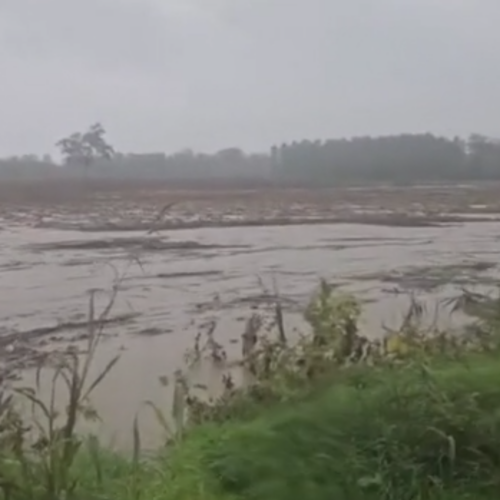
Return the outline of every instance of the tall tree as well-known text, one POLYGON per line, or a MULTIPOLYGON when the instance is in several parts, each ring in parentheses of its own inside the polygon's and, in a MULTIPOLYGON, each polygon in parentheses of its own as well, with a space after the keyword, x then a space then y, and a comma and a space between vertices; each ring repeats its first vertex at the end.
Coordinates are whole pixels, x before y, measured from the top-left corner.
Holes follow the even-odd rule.
POLYGON ((85 133, 77 132, 57 142, 56 145, 60 150, 65 164, 69 166, 82 167, 87 170, 91 165, 100 160, 111 160, 114 155, 114 149, 105 139, 106 131, 99 122, 89 127, 85 133))

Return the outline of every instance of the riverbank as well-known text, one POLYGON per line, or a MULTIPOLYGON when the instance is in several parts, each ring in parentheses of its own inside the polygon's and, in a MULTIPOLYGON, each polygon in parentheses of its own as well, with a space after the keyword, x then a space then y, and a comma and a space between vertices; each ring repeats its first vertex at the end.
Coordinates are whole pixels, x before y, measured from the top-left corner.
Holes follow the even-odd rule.
POLYGON ((350 500, 393 499, 426 499, 433 500, 492 499, 498 496, 498 463, 500 444, 500 357, 486 354, 458 361, 437 363, 424 372, 419 366, 378 371, 368 370, 354 371, 327 389, 323 389, 297 404, 283 403, 274 408, 263 410, 258 417, 245 421, 233 419, 222 425, 203 425, 174 447, 169 456, 155 459, 136 472, 121 459, 111 456, 104 462, 102 485, 94 483, 90 463, 84 469, 89 489, 104 498, 169 500, 248 499, 288 500, 305 498, 350 500), (134 488, 141 496, 134 496, 134 488))
MULTIPOLYGON (((306 308, 305 316, 311 327, 311 335, 291 344, 283 328, 282 311, 276 302, 275 336, 255 337, 255 331, 247 328, 247 348, 243 367, 252 377, 252 382, 238 389, 227 378, 222 396, 210 404, 194 396, 189 389, 178 391, 172 411, 178 426, 174 433, 165 421, 165 443, 158 443, 158 450, 152 458, 141 455, 140 425, 133 426, 134 449, 131 457, 100 448, 96 440, 82 440, 75 434, 64 435, 70 419, 66 419, 61 433, 54 427, 37 442, 34 453, 20 452, 4 438, 0 452, 0 480, 12 499, 58 498, 54 493, 71 498, 172 500, 221 499, 283 500, 305 498, 351 500, 399 499, 497 499, 500 482, 498 471, 500 460, 500 359, 495 302, 468 297, 456 303, 455 308, 476 299, 476 327, 460 338, 436 330, 423 332, 419 327, 419 305, 414 303, 399 330, 390 334, 383 342, 370 341, 357 333, 360 305, 350 296, 338 294, 324 283, 306 308)), ((83 379, 75 376, 78 366, 68 364, 70 386, 83 379)), ((73 406, 77 417, 86 412, 79 402, 73 406)), ((155 407, 160 421, 169 409, 155 407)), ((182 389, 184 379, 180 373, 174 385, 182 389)), ((208 353, 216 363, 217 347, 208 353)), ((24 395, 36 402, 36 393, 29 392, 24 395)))

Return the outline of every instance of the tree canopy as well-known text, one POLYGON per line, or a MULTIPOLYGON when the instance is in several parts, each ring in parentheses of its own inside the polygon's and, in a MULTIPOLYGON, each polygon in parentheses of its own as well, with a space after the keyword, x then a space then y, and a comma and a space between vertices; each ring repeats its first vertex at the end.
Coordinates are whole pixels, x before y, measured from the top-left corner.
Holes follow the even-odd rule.
POLYGON ((56 145, 60 150, 65 164, 69 166, 79 166, 88 167, 97 161, 102 160, 111 160, 114 154, 114 150, 111 145, 106 142, 105 135, 106 133, 100 122, 90 126, 86 132, 78 132, 74 133, 69 136, 58 141, 56 145))
MULTIPOLYGON (((275 145, 267 152, 248 154, 236 147, 230 147, 213 154, 197 153, 189 149, 170 155, 162 153, 140 154, 116 153, 106 140, 104 127, 96 123, 84 133, 75 133, 57 143, 63 156, 64 164, 69 167, 80 166, 86 168, 93 164, 92 175, 109 177, 174 179, 179 180, 199 180, 219 178, 271 180, 275 182, 314 185, 336 185, 350 183, 388 182, 395 183, 442 182, 500 179, 500 141, 474 133, 468 139, 439 137, 431 134, 405 134, 381 137, 361 137, 321 140, 305 140, 275 145)), ((46 165, 51 162, 50 157, 38 158, 32 154, 0 161, 0 176, 8 168, 12 171, 28 164, 33 171, 37 165, 46 165)))

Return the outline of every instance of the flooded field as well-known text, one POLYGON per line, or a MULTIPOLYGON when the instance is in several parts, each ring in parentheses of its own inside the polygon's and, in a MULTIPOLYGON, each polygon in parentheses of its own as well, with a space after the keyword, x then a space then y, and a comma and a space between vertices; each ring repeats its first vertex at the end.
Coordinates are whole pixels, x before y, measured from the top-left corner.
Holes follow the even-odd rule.
MULTIPOLYGON (((364 334, 375 336, 383 334, 383 326, 398 327, 413 292, 431 308, 439 298, 453 296, 462 286, 488 289, 496 285, 500 227, 500 207, 492 189, 473 187, 276 192, 207 193, 135 191, 123 193, 109 192, 71 199, 0 201, 0 259, 2 300, 0 304, 0 370, 12 383, 32 383, 35 364, 48 352, 84 345, 90 290, 102 290, 96 296, 99 307, 104 307, 108 292, 119 277, 119 292, 105 329, 106 339, 99 351, 95 366, 102 366, 119 351, 122 355, 118 364, 95 394, 94 402, 102 418, 99 431, 103 437, 121 447, 129 446, 133 419, 145 400, 152 400, 169 411, 171 392, 159 383, 159 376, 170 376, 184 365, 183 355, 209 322, 216 321, 215 339, 227 347, 229 359, 238 359, 246 319, 257 310, 267 314, 277 288, 285 308, 287 329, 306 329, 300 312, 321 277, 357 294, 366 304, 363 320, 364 334)), ((161 435, 151 415, 143 411, 139 414, 145 447, 154 447, 161 435)), ((211 367, 201 367, 196 379, 215 389, 222 372, 211 367)), ((464 318, 439 313, 438 322, 452 327, 463 324, 464 318)))

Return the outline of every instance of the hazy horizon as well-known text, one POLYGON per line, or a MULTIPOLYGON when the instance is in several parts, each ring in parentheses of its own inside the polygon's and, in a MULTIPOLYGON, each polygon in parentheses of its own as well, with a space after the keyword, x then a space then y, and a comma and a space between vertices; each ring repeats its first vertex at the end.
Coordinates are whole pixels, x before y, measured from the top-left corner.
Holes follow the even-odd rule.
POLYGON ((496 52, 495 24, 500 17, 500 2, 488 0, 475 3, 468 0, 340 0, 47 0, 0 0, 0 63, 3 68, 0 125, 0 156, 52 153, 55 140, 99 120, 105 127, 110 141, 118 150, 140 152, 164 151, 168 154, 187 147, 208 152, 234 146, 251 152, 267 150, 272 144, 295 140, 351 136, 430 132, 446 136, 466 136, 473 131, 500 137, 500 128, 494 104, 500 84, 499 56, 496 52))

